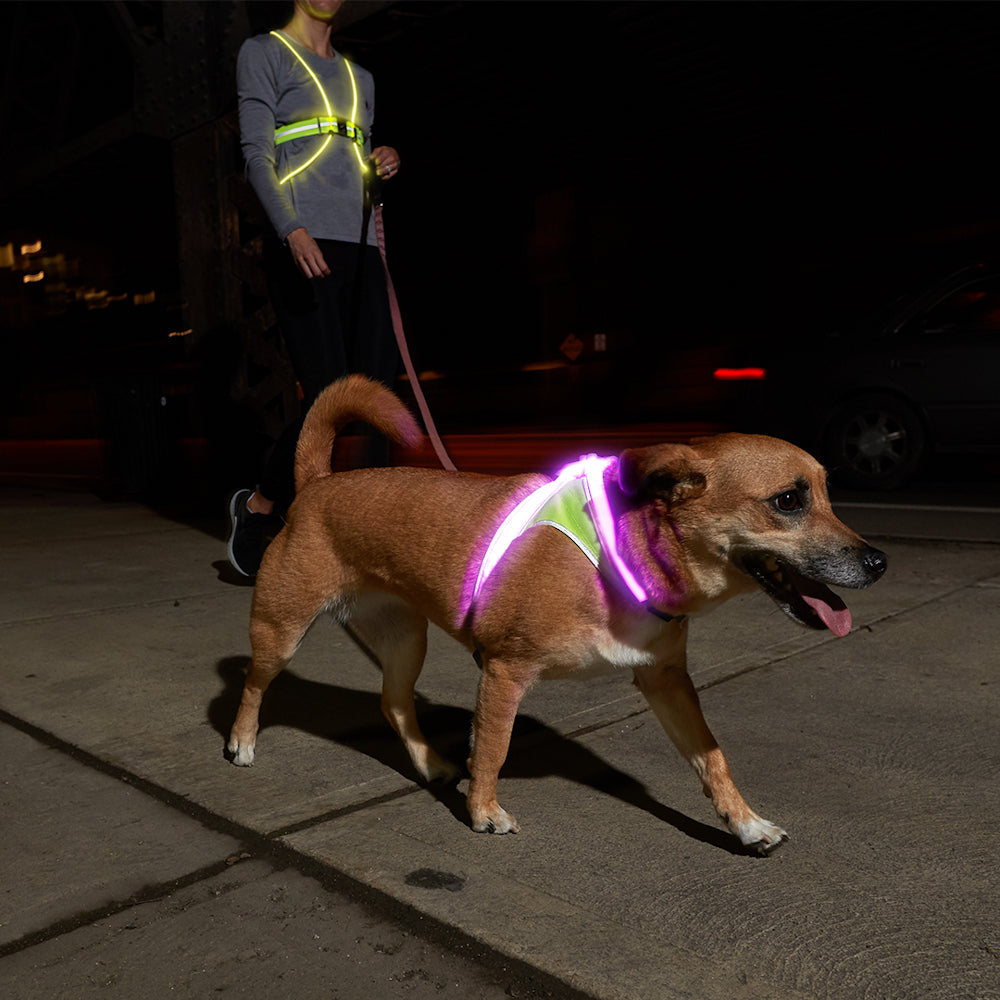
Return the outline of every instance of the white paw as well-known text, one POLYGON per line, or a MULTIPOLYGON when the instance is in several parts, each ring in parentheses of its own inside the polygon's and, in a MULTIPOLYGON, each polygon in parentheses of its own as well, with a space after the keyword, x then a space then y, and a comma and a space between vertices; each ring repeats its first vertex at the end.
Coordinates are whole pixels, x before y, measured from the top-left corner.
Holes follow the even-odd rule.
POLYGON ((238 766, 248 767, 253 765, 255 748, 254 743, 242 743, 236 737, 231 737, 227 750, 231 756, 232 763, 238 766))
POLYGON ((761 855, 768 855, 789 840, 789 836, 785 830, 755 815, 753 818, 743 823, 734 825, 734 831, 744 846, 754 849, 761 855))
POLYGON ((482 832, 497 834, 516 833, 521 829, 513 816, 497 805, 494 810, 490 810, 479 818, 473 817, 473 831, 482 832))
POLYGON ((452 784, 457 782, 462 775, 461 770, 453 764, 435 755, 435 759, 430 759, 424 768, 420 769, 422 778, 428 783, 452 784))

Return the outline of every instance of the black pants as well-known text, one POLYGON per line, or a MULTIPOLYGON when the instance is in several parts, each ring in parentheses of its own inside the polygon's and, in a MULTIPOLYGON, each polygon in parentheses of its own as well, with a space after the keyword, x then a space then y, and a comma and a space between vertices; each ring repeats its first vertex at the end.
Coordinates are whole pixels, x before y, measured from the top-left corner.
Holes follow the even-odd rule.
MULTIPOLYGON (((302 275, 285 246, 275 240, 265 245, 264 260, 270 296, 297 379, 304 394, 303 413, 307 412, 315 398, 328 384, 349 373, 361 373, 391 386, 398 372, 399 356, 394 337, 382 262, 377 248, 338 241, 317 240, 331 272, 327 277, 308 279, 302 275)), ((302 424, 301 418, 284 430, 274 447, 258 487, 261 494, 274 501, 279 511, 286 509, 294 495, 294 450, 302 424)), ((371 466, 387 465, 389 457, 388 440, 371 430, 367 443, 365 464, 371 466)))

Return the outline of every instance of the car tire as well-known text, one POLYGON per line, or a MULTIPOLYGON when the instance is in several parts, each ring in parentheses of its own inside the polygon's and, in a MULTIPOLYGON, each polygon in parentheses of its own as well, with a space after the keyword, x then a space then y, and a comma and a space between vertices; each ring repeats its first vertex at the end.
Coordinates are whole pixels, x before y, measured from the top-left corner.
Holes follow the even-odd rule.
POLYGON ((902 399, 887 393, 873 393, 855 397, 844 402, 831 414, 824 437, 823 457, 832 479, 845 487, 864 490, 893 490, 910 481, 918 470, 925 455, 927 438, 921 418, 913 408, 902 399))

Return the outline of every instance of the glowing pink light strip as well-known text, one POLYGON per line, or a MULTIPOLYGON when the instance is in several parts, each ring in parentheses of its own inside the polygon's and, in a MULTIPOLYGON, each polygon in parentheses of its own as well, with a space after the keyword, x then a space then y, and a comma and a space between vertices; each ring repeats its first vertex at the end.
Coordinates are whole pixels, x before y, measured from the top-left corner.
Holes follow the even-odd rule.
POLYGON ((483 558, 473 591, 472 600, 476 601, 485 582, 503 555, 512 543, 524 530, 526 525, 548 499, 568 480, 577 477, 572 466, 567 466, 559 475, 557 479, 539 488, 520 501, 497 529, 483 558))
POLYGON ((542 506, 569 480, 583 478, 592 506, 597 533, 603 549, 635 598, 641 602, 647 601, 647 594, 621 558, 617 549, 614 519, 604 486, 604 472, 614 462, 614 458, 599 458, 595 455, 587 455, 563 468, 555 480, 539 488, 519 503, 498 528, 483 558, 473 591, 472 600, 477 600, 483 586, 502 556, 542 506))
POLYGON ((599 459, 595 456, 589 456, 580 463, 584 466, 584 475, 594 514, 595 524, 602 547, 633 596, 640 602, 647 601, 647 593, 637 580, 618 552, 614 519, 604 486, 604 472, 615 458, 599 459))

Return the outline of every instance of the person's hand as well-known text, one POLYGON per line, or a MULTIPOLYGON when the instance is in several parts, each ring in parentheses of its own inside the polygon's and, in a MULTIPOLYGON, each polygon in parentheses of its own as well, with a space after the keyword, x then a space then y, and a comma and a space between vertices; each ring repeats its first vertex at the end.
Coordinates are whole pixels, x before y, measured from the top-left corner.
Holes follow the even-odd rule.
POLYGON ((400 160, 398 153, 393 147, 381 146, 373 149, 370 159, 374 164, 379 177, 387 180, 395 176, 399 170, 400 160))
POLYGON ((330 269, 318 245, 303 226, 288 233, 286 240, 295 263, 304 276, 308 278, 326 276, 330 274, 330 269))

